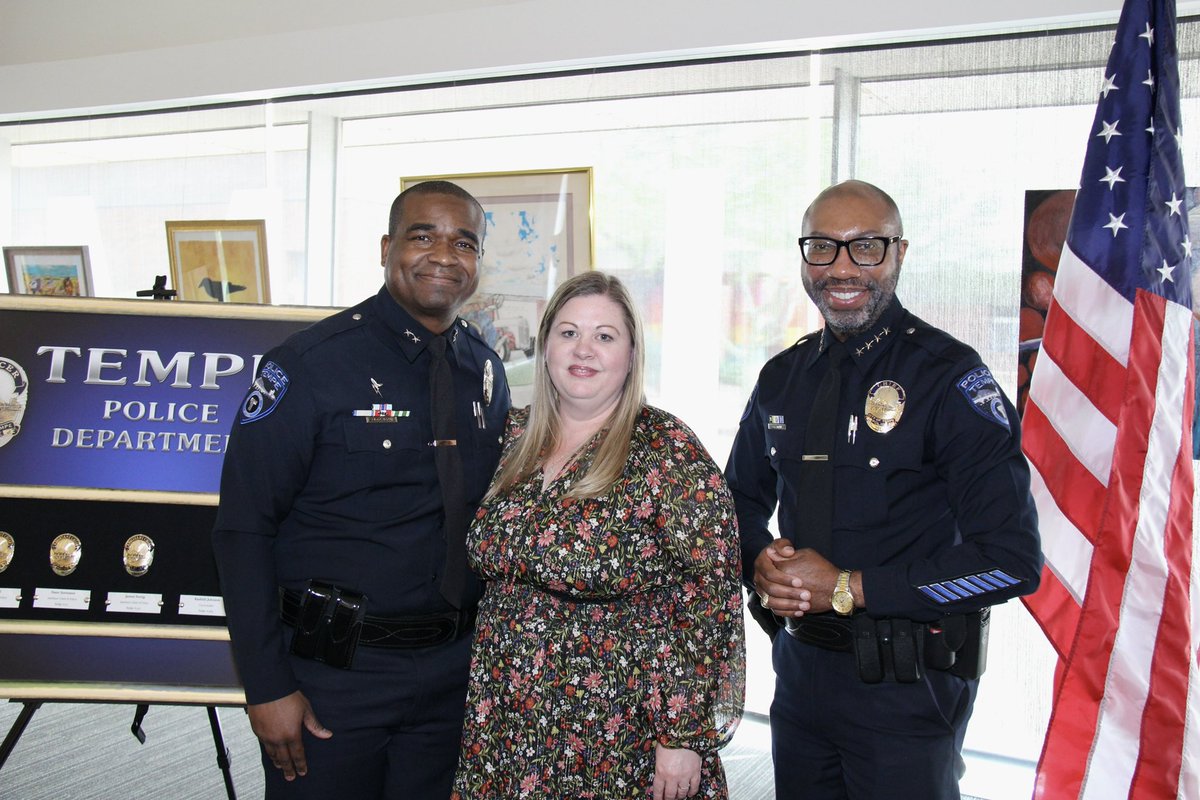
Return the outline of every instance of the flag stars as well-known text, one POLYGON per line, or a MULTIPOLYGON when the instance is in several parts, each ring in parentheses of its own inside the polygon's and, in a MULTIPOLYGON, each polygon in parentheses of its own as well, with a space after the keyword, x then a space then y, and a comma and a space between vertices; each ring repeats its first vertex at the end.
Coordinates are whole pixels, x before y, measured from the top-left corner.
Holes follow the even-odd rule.
POLYGON ((1151 70, 1147 70, 1147 79, 1141 82, 1144 85, 1146 85, 1152 89, 1154 86, 1155 81, 1151 70))
POLYGON ((1105 76, 1101 90, 1101 94, 1104 98, 1108 97, 1109 92, 1119 90, 1119 88, 1115 83, 1115 75, 1111 76, 1105 76))
POLYGON ((1187 258, 1191 258, 1193 255, 1193 249, 1189 234, 1185 233, 1185 238, 1181 245, 1187 258))
POLYGON ((1155 130, 1153 118, 1151 118, 1149 126, 1145 129, 1152 137, 1155 133, 1155 130))
POLYGON ((1107 145, 1113 136, 1119 136, 1123 135, 1117 130, 1118 119, 1113 121, 1114 122, 1102 121, 1102 129, 1097 135, 1097 137, 1104 137, 1107 145))
POLYGON ((1149 45, 1153 45, 1154 34, 1154 30, 1147 21, 1144 31, 1137 38, 1145 38, 1149 45))
POLYGON ((1124 213, 1118 217, 1110 213, 1109 212, 1110 222, 1102 227, 1107 228, 1112 230, 1114 239, 1120 229, 1126 229, 1129 227, 1123 223, 1124 213))
POLYGON ((1171 200, 1165 202, 1171 216, 1176 216, 1180 215, 1180 208, 1183 201, 1182 199, 1177 197, 1173 191, 1171 200))
POLYGON ((1123 167, 1118 167, 1115 171, 1107 166, 1105 168, 1106 174, 1099 182, 1107 182, 1110 190, 1112 192, 1116 182, 1126 182, 1124 178, 1119 177, 1123 167))
POLYGON ((1174 282, 1173 272, 1175 268, 1174 266, 1168 266, 1167 262, 1164 260, 1161 267, 1155 270, 1160 273, 1163 283, 1170 282, 1174 282))

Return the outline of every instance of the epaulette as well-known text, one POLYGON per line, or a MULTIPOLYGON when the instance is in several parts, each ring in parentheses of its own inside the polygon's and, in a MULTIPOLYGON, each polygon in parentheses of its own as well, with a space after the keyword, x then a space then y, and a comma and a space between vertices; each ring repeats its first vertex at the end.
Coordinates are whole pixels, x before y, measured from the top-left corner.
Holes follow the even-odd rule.
POLYGON ((905 334, 901 340, 920 347, 936 357, 955 363, 965 360, 979 361, 980 357, 976 350, 947 332, 928 323, 910 312, 902 322, 901 329, 905 334))
POLYGON ((327 340, 346 331, 354 329, 366 324, 370 316, 369 307, 370 300, 336 313, 309 326, 293 334, 286 342, 286 346, 299 354, 307 351, 327 340))
POLYGON ((486 340, 478 329, 473 325, 460 318, 454 324, 464 331, 486 349, 490 351, 491 349, 486 340))
POLYGON ((768 359, 764 366, 764 368, 778 360, 787 358, 811 343, 819 345, 821 333, 821 329, 818 329, 803 336, 787 348, 768 359))

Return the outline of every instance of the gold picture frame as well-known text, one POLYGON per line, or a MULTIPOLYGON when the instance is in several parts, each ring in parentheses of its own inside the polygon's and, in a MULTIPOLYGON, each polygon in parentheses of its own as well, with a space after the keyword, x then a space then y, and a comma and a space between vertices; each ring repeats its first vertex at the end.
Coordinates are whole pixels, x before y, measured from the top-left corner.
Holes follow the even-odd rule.
POLYGON ((401 178, 401 191, 428 180, 446 180, 456 184, 473 195, 484 208, 486 225, 478 291, 462 308, 460 315, 472 324, 506 362, 511 360, 510 383, 524 383, 519 358, 531 356, 541 311, 556 287, 567 278, 593 268, 594 257, 592 168, 584 167, 559 169, 417 176, 401 178))
POLYGON ((269 304, 270 300, 265 231, 265 220, 194 220, 190 221, 166 221, 166 228, 172 284, 180 300, 225 303, 269 304))
POLYGON ((86 297, 92 296, 92 282, 88 246, 15 246, 3 248, 10 293, 67 297, 79 296, 86 297))

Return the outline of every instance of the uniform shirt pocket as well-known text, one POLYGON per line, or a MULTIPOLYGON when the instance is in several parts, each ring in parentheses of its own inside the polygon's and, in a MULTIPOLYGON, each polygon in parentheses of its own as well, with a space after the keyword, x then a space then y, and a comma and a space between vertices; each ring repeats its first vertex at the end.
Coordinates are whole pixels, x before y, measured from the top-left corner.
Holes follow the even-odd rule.
POLYGON ((884 525, 896 503, 911 490, 921 474, 922 454, 919 441, 908 447, 901 439, 895 439, 880 447, 864 446, 860 439, 860 446, 844 449, 835 456, 834 490, 835 496, 835 527, 852 528, 869 528, 884 525))

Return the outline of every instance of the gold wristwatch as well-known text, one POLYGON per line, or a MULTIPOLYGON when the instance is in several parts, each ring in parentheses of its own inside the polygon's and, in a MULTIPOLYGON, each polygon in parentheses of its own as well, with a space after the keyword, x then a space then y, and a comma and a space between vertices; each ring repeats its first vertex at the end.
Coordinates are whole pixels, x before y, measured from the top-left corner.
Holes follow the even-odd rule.
POLYGON ((851 570, 842 570, 839 574, 832 596, 831 602, 834 611, 841 616, 848 616, 853 613, 855 605, 854 597, 850 589, 851 570))

